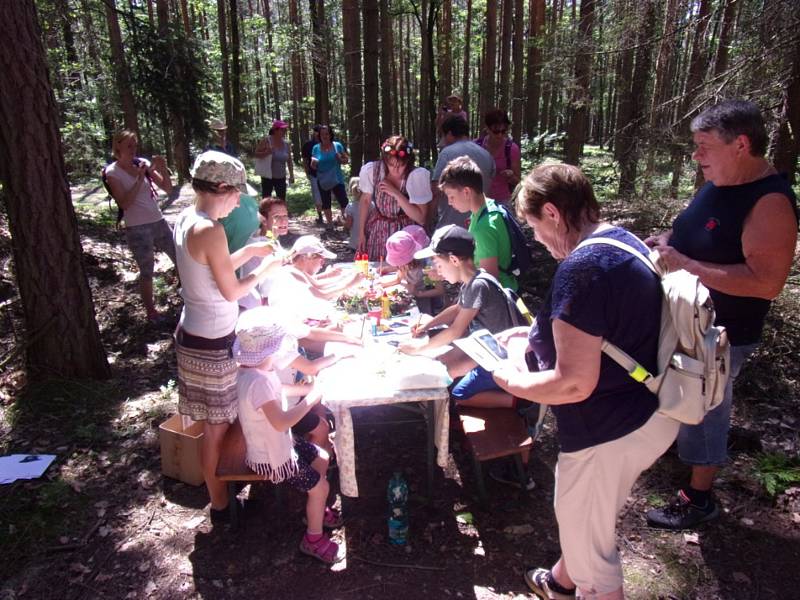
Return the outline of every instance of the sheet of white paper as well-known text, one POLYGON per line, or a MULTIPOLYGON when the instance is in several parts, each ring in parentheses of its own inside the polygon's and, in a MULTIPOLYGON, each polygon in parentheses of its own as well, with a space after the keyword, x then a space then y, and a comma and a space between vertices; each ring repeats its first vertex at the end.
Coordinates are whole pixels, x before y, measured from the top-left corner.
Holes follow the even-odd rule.
POLYGON ((0 457, 0 484, 6 484, 11 483, 19 479, 31 479, 40 477, 57 456, 53 455, 39 455, 15 454, 13 455, 0 457))

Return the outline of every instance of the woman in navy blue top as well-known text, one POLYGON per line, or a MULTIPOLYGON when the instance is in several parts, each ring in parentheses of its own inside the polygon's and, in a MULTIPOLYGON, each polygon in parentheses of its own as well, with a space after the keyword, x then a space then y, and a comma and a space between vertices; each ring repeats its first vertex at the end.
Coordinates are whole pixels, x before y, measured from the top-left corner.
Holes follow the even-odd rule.
POLYGON ((532 590, 546 598, 570 596, 577 587, 582 594, 622 598, 623 577, 615 539, 615 520, 640 473, 651 465, 674 441, 679 423, 657 412, 658 399, 600 350, 604 338, 620 347, 651 371, 656 367, 662 293, 658 277, 637 257, 608 243, 577 247, 586 238, 612 238, 647 254, 647 247, 628 231, 599 221, 599 208, 590 184, 578 168, 560 163, 539 166, 525 179, 518 200, 518 213, 533 228, 535 236, 560 263, 528 339, 537 359, 539 371, 526 373, 507 369, 494 372, 497 384, 518 397, 551 406, 556 418, 560 451, 556 473, 555 506, 562 556, 551 569, 531 569, 524 577, 532 590))

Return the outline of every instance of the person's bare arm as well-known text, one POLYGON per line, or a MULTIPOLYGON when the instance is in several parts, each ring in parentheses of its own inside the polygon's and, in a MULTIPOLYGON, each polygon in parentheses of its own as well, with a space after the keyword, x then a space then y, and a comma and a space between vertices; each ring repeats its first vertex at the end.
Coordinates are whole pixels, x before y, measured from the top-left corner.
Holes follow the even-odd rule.
POLYGON ((290 365, 291 367, 296 369, 305 375, 315 376, 323 369, 335 364, 341 357, 332 354, 312 360, 307 359, 303 356, 298 356, 290 365))
POLYGON ((797 222, 790 204, 783 194, 772 193, 763 197, 758 201, 745 221, 741 239, 745 262, 726 265, 694 260, 669 246, 659 244, 656 248, 671 270, 684 269, 698 276, 703 284, 712 289, 734 296, 756 297, 771 300, 775 298, 783 288, 792 264, 797 238, 797 222))
POLYGON ((653 248, 657 246, 667 246, 672 234, 672 229, 671 229, 656 235, 645 238, 644 242, 648 247, 653 248))
POLYGON ((557 405, 575 403, 585 400, 597 386, 600 371, 602 338, 590 335, 560 319, 553 319, 553 331, 557 357, 555 369, 537 372, 527 372, 519 371, 510 366, 496 370, 493 374, 494 380, 501 388, 517 397, 547 405, 557 405))
POLYGON ((227 250, 227 242, 222 224, 199 224, 195 226, 188 236, 188 250, 192 257, 202 264, 208 265, 217 286, 225 299, 232 302, 237 300, 246 294, 271 271, 280 265, 280 259, 265 260, 249 274, 241 279, 236 278, 234 265, 227 250))
MULTIPOLYGON (((464 337, 468 330, 470 324, 477 314, 479 309, 465 308, 458 305, 454 305, 456 311, 453 320, 449 326, 425 343, 422 343, 418 340, 409 342, 400 346, 400 351, 410 354, 415 354, 430 349, 441 347, 446 345, 457 339, 464 337)), ((430 329, 430 322, 426 328, 430 329)))
POLYGON ((498 258, 497 256, 492 256, 494 257, 489 257, 480 259, 479 266, 487 272, 494 276, 497 279, 499 279, 500 273, 498 258))
POLYGON ((285 432, 298 422, 304 416, 321 400, 321 393, 313 388, 305 397, 305 398, 284 412, 278 401, 270 401, 261 406, 261 410, 275 429, 282 432, 285 432))
POLYGON ((358 229, 358 246, 360 251, 364 250, 366 246, 365 225, 367 220, 371 202, 372 195, 369 193, 362 193, 359 200, 358 229))
POLYGON ((230 256, 234 269, 237 269, 254 257, 264 257, 274 253, 274 247, 268 242, 256 242, 247 245, 234 252, 230 256))
POLYGON ((425 220, 427 212, 424 205, 414 204, 391 183, 384 179, 378 185, 379 191, 389 194, 393 196, 407 216, 416 223, 421 225, 425 225, 425 220))

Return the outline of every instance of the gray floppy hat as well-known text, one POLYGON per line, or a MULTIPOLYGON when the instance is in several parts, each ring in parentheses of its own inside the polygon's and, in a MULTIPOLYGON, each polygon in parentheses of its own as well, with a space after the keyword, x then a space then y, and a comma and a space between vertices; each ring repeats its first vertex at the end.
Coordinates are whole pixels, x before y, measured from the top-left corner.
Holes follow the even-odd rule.
POLYGON ((191 170, 191 176, 196 179, 213 183, 221 183, 236 187, 243 193, 253 196, 257 196, 258 192, 247 183, 246 171, 242 162, 228 154, 218 151, 210 150, 204 152, 197 157, 191 170))

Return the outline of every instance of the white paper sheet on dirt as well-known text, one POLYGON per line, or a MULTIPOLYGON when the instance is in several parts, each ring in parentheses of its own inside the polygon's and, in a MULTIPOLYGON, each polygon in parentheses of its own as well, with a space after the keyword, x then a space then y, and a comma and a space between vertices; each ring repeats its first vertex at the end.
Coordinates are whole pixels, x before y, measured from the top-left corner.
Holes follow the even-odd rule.
POLYGON ((0 484, 8 484, 20 479, 33 479, 41 476, 56 457, 55 455, 43 455, 15 454, 0 457, 0 484))

